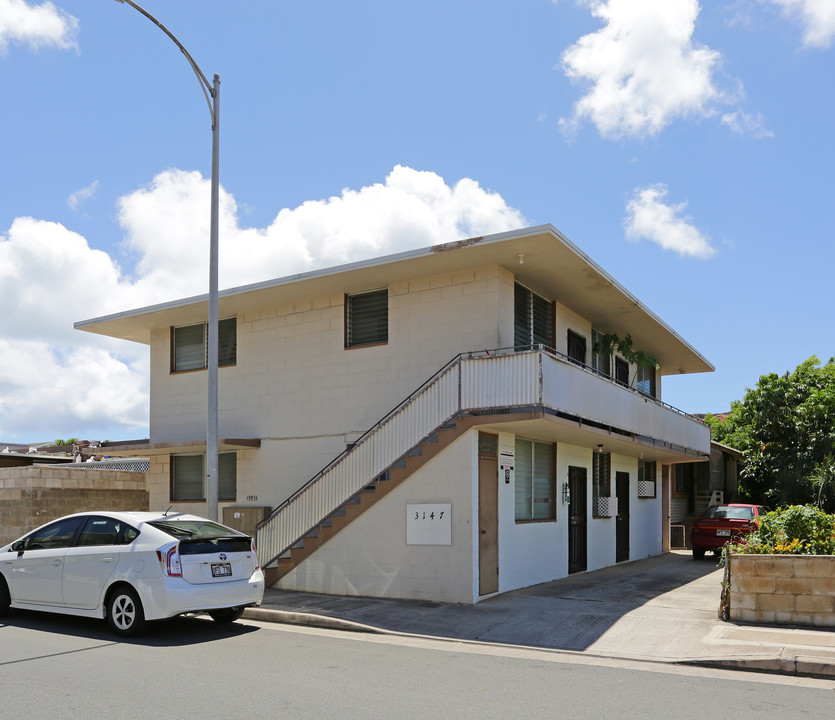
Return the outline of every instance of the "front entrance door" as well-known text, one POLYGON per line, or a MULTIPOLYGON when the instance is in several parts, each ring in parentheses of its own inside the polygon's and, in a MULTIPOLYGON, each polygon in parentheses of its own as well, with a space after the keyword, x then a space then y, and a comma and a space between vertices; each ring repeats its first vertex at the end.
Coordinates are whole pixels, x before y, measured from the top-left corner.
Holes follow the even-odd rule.
POLYGON ((569 556, 569 574, 587 570, 587 472, 585 468, 569 466, 569 490, 570 494, 569 507, 569 540, 568 544, 569 556))
POLYGON ((616 562, 621 562, 629 560, 630 552, 630 509, 629 505, 630 493, 630 477, 628 472, 616 472, 616 492, 618 503, 618 513, 616 517, 616 562))
POLYGON ((478 508, 479 532, 479 596, 498 592, 498 461, 497 456, 484 454, 479 452, 479 504, 478 508))

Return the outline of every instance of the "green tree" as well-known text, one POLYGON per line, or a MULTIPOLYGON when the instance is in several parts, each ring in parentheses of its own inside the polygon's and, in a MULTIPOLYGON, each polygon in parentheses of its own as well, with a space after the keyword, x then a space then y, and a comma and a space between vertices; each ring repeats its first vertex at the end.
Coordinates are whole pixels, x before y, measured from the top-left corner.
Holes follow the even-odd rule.
POLYGON ((781 376, 773 373, 761 376, 756 387, 747 391, 743 400, 733 402, 730 413, 722 420, 709 414, 706 419, 715 440, 737 448, 743 452, 740 471, 740 491, 752 501, 774 506, 814 503, 831 511, 835 509, 835 374, 835 357, 823 365, 813 355, 792 372, 781 376))

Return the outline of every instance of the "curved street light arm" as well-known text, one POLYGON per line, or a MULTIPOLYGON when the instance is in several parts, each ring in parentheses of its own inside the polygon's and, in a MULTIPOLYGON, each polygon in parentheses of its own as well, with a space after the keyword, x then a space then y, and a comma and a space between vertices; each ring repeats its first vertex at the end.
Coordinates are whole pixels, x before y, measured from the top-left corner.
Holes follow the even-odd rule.
POLYGON ((203 93, 208 105, 213 127, 215 119, 212 101, 215 97, 213 87, 195 61, 186 49, 173 33, 168 30, 158 19, 132 0, 115 0, 118 2, 129 5, 138 11, 156 25, 175 43, 187 60, 199 82, 203 93))

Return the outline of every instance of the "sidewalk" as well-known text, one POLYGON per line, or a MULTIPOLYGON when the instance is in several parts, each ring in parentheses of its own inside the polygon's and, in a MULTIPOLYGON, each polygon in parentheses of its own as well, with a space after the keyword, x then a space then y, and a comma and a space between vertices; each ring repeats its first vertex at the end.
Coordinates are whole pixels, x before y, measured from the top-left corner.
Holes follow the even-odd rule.
POLYGON ((500 595, 474 605, 313 594, 267 588, 261 608, 249 608, 244 616, 251 619, 380 633, 404 633, 466 641, 510 644, 577 652, 592 656, 756 670, 835 679, 835 631, 757 626, 722 622, 717 618, 722 572, 711 558, 697 563, 686 552, 677 552, 575 576, 500 595))

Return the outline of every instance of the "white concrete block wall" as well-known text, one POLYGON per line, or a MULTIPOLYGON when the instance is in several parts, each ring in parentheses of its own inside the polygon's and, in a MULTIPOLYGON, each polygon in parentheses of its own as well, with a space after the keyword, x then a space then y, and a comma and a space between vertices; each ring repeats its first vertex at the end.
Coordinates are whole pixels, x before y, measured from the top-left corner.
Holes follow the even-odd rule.
POLYGON ((472 487, 477 484, 475 432, 470 432, 460 438, 345 528, 336 536, 279 581, 277 587, 323 593, 377 597, 403 597, 436 601, 472 603, 473 519, 474 515, 472 487), (452 545, 408 545, 406 541, 406 507, 416 503, 450 503, 452 507, 452 545))
POLYGON ((635 480, 629 484, 632 492, 630 511, 630 559, 635 560, 660 554, 662 550, 662 469, 660 462, 656 464, 656 498, 637 498, 637 462, 636 460, 635 480))
MULTIPOLYGON (((515 519, 515 472, 510 484, 505 483, 503 478, 499 477, 499 592, 505 592, 543 582, 567 575, 568 569, 567 536, 567 506, 560 502, 561 493, 557 492, 556 521, 517 523, 515 519)), ((515 449, 515 434, 499 433, 499 446, 515 449)), ((558 449, 557 488, 561 488, 560 475, 560 445, 558 449)), ((567 467, 564 474, 567 479, 567 467)))
MULTIPOLYGON (((470 349, 494 348, 500 345, 499 308, 512 294, 512 274, 501 268, 492 266, 392 283, 389 287, 389 339, 387 345, 344 349, 344 294, 322 296, 247 313, 237 318, 237 365, 219 369, 219 437, 262 438, 262 446, 238 473, 239 496, 258 495, 260 504, 276 506, 457 354, 470 349)), ((206 391, 204 371, 170 374, 171 332, 166 326, 152 333, 151 441, 155 443, 198 438, 205 436, 206 391)), ((509 325, 512 337, 512 304, 509 325)))

